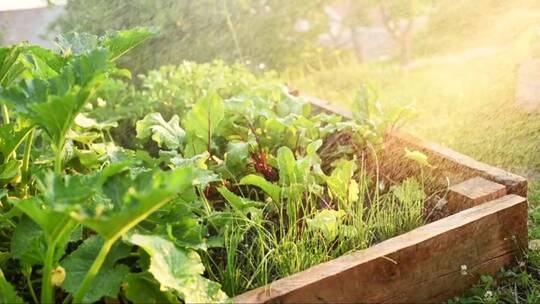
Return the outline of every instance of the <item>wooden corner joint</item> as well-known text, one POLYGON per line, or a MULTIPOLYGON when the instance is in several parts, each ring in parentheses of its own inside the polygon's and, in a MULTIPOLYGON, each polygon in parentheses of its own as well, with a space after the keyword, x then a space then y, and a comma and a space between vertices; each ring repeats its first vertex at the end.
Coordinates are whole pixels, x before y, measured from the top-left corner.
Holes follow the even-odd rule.
POLYGON ((504 196, 507 194, 507 187, 504 185, 490 181, 481 177, 474 177, 458 184, 451 186, 448 193, 448 209, 451 215, 452 214, 504 196))

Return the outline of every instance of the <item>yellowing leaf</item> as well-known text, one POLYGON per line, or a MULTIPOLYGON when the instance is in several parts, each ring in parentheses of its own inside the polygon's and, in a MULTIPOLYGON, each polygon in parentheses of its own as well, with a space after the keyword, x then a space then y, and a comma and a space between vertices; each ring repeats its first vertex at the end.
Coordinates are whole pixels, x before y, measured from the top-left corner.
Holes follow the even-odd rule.
POLYGON ((180 127, 179 123, 180 119, 176 114, 167 122, 165 121, 160 113, 150 113, 141 120, 136 123, 137 138, 144 139, 150 137, 161 147, 165 146, 171 149, 175 149, 180 148, 184 141, 185 135, 185 131, 180 127))
POLYGON ((352 178, 355 172, 357 167, 354 161, 341 160, 336 164, 336 168, 334 169, 329 177, 326 177, 326 182, 330 193, 333 197, 337 199, 342 206, 356 202, 359 198, 359 187, 357 182, 352 178))
POLYGON ((316 230, 320 231, 327 240, 334 240, 337 236, 339 224, 341 223, 341 219, 347 214, 342 210, 333 210, 325 209, 320 211, 311 219, 307 219, 307 224, 309 229, 316 230))
POLYGON ((140 247, 150 255, 150 265, 148 270, 161 285, 162 289, 169 289, 175 291, 187 303, 221 303, 227 300, 226 294, 220 289, 220 285, 203 277, 205 269, 197 252, 176 247, 172 242, 158 236, 135 234, 126 238, 129 242, 140 247))
POLYGON ((416 162, 420 165, 422 166, 431 167, 430 163, 429 165, 428 157, 423 153, 419 151, 415 150, 412 151, 406 148, 405 149, 405 157, 412 160, 416 162))

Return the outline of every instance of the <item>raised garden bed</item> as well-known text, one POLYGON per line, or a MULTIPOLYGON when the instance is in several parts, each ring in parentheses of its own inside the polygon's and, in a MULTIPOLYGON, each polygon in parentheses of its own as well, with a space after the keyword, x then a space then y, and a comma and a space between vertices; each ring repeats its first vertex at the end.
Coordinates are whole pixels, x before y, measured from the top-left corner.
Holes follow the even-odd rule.
MULTIPOLYGON (((443 214, 447 216, 409 232, 387 240, 370 247, 316 266, 237 296, 232 300, 237 303, 309 303, 322 302, 388 303, 403 302, 410 303, 443 301, 461 293, 475 283, 482 274, 494 274, 501 269, 516 262, 527 243, 527 182, 524 178, 482 163, 471 158, 435 144, 423 141, 407 134, 393 133, 388 137, 384 152, 380 160, 380 172, 391 179, 400 180, 419 173, 416 166, 401 157, 394 157, 403 153, 404 148, 419 150, 428 156, 433 166, 425 173, 431 176, 434 184, 449 185, 448 199, 443 214)), ((351 117, 350 113, 320 100, 309 98, 319 109, 351 117)))
POLYGON ((8 62, 0 88, 2 102, 0 204, 0 251, 7 253, 0 261, 0 302, 70 303, 97 302, 147 303, 151 302, 220 303, 235 295, 236 302, 422 302, 448 298, 475 281, 478 273, 489 273, 513 261, 526 241, 526 180, 449 151, 402 134, 386 134, 400 119, 377 108, 375 95, 368 90, 360 92, 353 121, 326 114, 324 102, 317 107, 291 93, 272 73, 257 77, 241 66, 228 67, 219 62, 201 65, 189 63, 149 73, 142 88, 131 87, 110 77, 118 73, 113 60, 153 34, 146 28, 98 36, 73 34, 64 37, 58 52, 24 44, 1 49, 0 62, 8 62))

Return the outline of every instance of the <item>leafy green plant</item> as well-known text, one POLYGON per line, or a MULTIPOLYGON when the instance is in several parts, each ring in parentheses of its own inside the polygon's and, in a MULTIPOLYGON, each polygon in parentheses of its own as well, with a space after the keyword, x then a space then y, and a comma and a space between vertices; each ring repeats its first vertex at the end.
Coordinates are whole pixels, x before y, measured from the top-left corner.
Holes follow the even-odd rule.
MULTIPOLYGON (((80 35, 73 33, 60 38, 61 55, 48 50, 35 47, 28 48, 28 60, 34 62, 34 77, 27 79, 21 79, 17 86, 4 85, 0 97, 9 103, 19 115, 42 129, 50 139, 52 148, 55 152, 55 170, 58 174, 62 169, 62 160, 67 133, 73 125, 75 119, 92 97, 107 75, 121 72, 110 63, 149 37, 153 33, 144 29, 132 31, 128 33, 117 33, 101 38, 89 35, 80 35)), ((6 79, 14 78, 7 74, 6 79)))

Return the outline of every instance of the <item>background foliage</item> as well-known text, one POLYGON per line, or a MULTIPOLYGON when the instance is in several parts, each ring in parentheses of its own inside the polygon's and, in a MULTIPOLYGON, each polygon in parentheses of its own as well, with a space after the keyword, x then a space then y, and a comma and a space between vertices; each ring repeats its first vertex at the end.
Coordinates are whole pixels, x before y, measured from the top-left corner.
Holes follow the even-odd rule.
POLYGON ((122 64, 137 72, 141 72, 167 64, 176 64, 185 60, 205 62, 220 58, 228 62, 243 61, 258 67, 261 63, 266 66, 276 68, 295 64, 297 58, 303 53, 314 47, 314 43, 322 23, 321 0, 302 0, 298 1, 278 0, 269 1, 263 0, 159 0, 152 1, 144 0, 120 1, 91 0, 70 0, 66 6, 66 13, 53 25, 63 31, 79 31, 100 34, 110 30, 117 30, 141 26, 158 26, 162 32, 159 36, 123 59, 122 64), (295 31, 295 24, 300 19, 310 20, 310 28, 305 31, 295 31))

